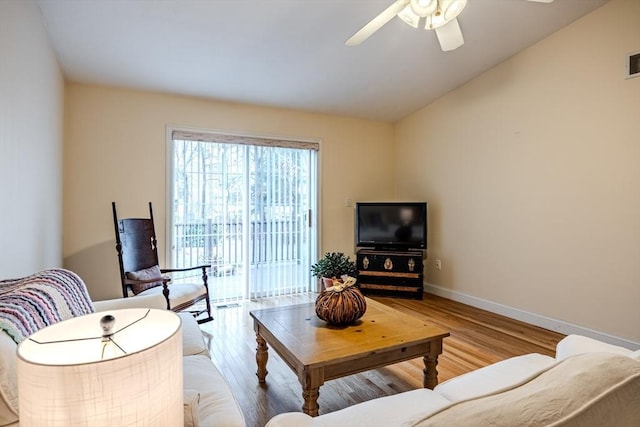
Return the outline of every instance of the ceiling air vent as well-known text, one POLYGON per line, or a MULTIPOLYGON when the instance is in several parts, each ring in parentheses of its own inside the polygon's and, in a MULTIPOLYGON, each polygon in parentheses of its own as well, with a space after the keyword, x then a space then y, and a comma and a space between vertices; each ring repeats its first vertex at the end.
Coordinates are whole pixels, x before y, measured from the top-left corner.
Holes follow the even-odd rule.
POLYGON ((631 78, 640 76, 640 51, 629 54, 625 62, 625 78, 631 78))

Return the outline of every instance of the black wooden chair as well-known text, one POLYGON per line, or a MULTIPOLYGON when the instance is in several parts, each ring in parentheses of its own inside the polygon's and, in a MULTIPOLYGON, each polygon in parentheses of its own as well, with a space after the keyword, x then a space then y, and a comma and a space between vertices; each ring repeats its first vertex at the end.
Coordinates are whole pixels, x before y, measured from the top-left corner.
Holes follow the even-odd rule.
POLYGON ((123 296, 128 297, 162 293, 167 301, 167 309, 174 311, 190 311, 197 319, 199 324, 212 320, 208 288, 208 279, 207 270, 210 266, 205 264, 186 268, 166 269, 160 269, 157 248, 157 242, 153 218, 153 211, 151 201, 149 205, 149 218, 134 218, 118 219, 115 201, 112 205, 116 242, 116 249, 118 256, 123 296), (185 283, 179 282, 171 283, 172 279, 167 273, 187 272, 194 270, 201 270, 201 283, 185 283), (194 304, 204 301, 207 308, 197 309, 194 304))

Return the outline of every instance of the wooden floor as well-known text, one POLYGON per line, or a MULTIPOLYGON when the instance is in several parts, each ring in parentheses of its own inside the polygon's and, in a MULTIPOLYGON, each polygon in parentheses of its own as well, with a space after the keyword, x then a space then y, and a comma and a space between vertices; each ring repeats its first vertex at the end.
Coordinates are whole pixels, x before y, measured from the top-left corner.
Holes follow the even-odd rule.
MULTIPOLYGON (((217 308, 212 322, 201 325, 215 364, 226 378, 243 411, 248 427, 263 427, 271 417, 283 412, 301 412, 302 402, 301 387, 295 375, 275 352, 269 352, 267 384, 261 387, 257 382, 255 354, 256 343, 249 311, 255 309, 315 301, 316 294, 302 294, 293 296, 264 299, 257 301, 248 301, 217 308)), ((448 330, 451 335, 444 340, 444 350, 439 359, 438 368, 440 382, 486 365, 514 356, 534 352, 550 355, 554 354, 556 344, 563 335, 426 293, 424 300, 414 300, 374 297, 379 301, 448 330)), ((320 414, 331 412, 374 398, 422 387, 423 359, 419 358, 380 369, 330 381, 321 387, 319 400, 320 414)))

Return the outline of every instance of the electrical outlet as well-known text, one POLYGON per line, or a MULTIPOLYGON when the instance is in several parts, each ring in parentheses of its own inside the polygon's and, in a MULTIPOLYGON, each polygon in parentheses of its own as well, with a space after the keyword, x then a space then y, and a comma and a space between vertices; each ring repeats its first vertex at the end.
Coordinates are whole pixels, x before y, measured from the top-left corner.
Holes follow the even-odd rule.
POLYGON ((436 270, 441 270, 442 268, 442 264, 440 259, 436 259, 435 262, 435 266, 436 270))

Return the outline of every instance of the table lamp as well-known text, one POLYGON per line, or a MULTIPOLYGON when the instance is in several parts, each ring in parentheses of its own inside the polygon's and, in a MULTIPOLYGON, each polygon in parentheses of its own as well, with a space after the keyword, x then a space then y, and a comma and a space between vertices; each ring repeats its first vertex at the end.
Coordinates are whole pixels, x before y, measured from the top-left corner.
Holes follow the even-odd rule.
POLYGON ((19 345, 17 365, 20 427, 55 427, 104 426, 114 427, 135 426, 174 427, 183 425, 182 334, 180 317, 171 311, 150 309, 124 309, 81 316, 46 327, 33 334, 19 345))

